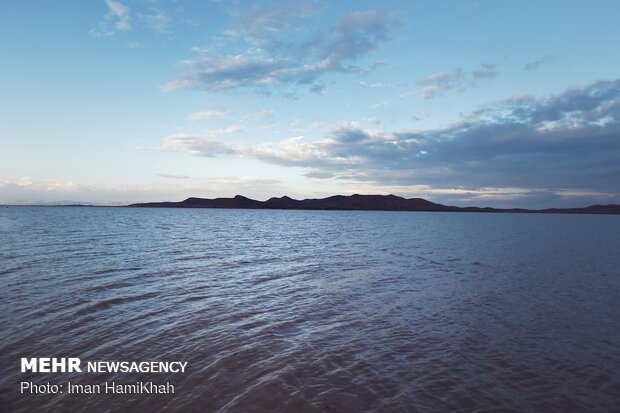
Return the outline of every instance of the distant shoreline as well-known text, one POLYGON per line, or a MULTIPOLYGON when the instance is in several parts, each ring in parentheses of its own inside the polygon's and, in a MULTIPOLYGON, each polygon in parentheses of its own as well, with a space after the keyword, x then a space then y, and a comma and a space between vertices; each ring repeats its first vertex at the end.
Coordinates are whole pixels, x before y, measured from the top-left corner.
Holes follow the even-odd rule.
POLYGON ((515 208, 508 209, 484 207, 465 207, 449 206, 432 202, 421 198, 412 198, 408 199, 393 195, 360 195, 356 194, 351 196, 337 195, 320 199, 312 199, 296 200, 287 196, 270 198, 266 201, 258 201, 239 195, 232 198, 199 198, 191 197, 179 202, 160 202, 138 203, 129 205, 126 207, 139 208, 198 208, 221 209, 253 209, 276 210, 311 210, 362 211, 399 211, 422 212, 478 212, 501 213, 576 214, 604 214, 613 215, 620 214, 620 205, 593 205, 581 208, 550 208, 537 210, 533 209, 515 208))
POLYGON ((255 200, 239 195, 232 198, 216 198, 212 199, 191 197, 179 202, 157 202, 137 203, 126 205, 71 204, 0 204, 0 208, 11 207, 78 207, 101 208, 179 208, 202 209, 237 209, 270 210, 356 211, 439 212, 515 213, 524 214, 585 214, 608 215, 620 215, 620 205, 615 204, 601 205, 595 205, 579 208, 555 208, 539 209, 479 207, 475 206, 465 207, 450 206, 432 202, 421 198, 412 198, 408 199, 393 195, 360 195, 356 194, 351 196, 337 195, 320 199, 312 199, 296 200, 286 196, 270 198, 266 201, 255 200))

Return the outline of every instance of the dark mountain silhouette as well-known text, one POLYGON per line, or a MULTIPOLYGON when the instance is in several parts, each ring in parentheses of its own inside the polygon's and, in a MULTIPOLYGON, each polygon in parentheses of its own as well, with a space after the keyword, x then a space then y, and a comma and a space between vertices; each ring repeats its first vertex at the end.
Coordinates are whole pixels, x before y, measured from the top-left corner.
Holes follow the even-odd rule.
POLYGON ((532 212, 555 213, 570 213, 593 214, 620 214, 620 205, 610 204, 606 205, 592 205, 587 207, 581 208, 553 208, 536 211, 532 212))
POLYGON ((239 195, 232 198, 218 198, 212 199, 192 197, 180 202, 160 202, 140 203, 129 205, 129 207, 176 208, 221 208, 244 209, 288 209, 311 210, 357 210, 380 211, 427 211, 450 212, 489 212, 544 213, 610 214, 620 214, 620 205, 594 205, 583 208, 554 208, 541 210, 484 208, 478 207, 464 207, 448 206, 436 203, 420 198, 412 198, 408 199, 393 195, 355 195, 349 196, 338 195, 320 199, 312 199, 296 200, 287 196, 270 198, 266 201, 258 201, 239 195))

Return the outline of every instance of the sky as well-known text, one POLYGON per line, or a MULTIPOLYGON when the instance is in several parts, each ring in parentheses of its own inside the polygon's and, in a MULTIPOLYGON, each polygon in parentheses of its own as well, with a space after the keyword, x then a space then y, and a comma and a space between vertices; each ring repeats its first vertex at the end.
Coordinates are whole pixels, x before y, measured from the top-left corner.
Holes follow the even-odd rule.
POLYGON ((620 2, 615 0, 477 1, 329 1, 83 0, 55 1, 0 1, 0 204, 79 202, 116 205, 134 202, 242 195, 261 200, 286 195, 296 198, 314 198, 340 194, 393 194, 406 197, 421 197, 444 204, 534 208, 620 203, 620 2))

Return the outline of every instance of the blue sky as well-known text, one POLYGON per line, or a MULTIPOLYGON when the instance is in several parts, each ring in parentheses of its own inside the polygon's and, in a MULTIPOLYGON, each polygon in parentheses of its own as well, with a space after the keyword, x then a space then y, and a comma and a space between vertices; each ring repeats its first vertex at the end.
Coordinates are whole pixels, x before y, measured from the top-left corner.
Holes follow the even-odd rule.
POLYGON ((96 0, 52 2, 42 1, 0 3, 0 113, 0 203, 18 203, 74 201, 108 204, 242 194, 259 199, 285 195, 300 198, 359 193, 392 193, 407 197, 422 197, 448 204, 538 207, 620 203, 620 132, 620 3, 616 1, 298 1, 219 1, 96 0))

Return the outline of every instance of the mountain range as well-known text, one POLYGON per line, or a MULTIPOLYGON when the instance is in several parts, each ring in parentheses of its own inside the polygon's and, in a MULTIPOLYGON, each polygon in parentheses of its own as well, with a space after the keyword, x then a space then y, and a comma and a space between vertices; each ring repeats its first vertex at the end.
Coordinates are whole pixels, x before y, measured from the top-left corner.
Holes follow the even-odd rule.
POLYGON ((271 198, 265 201, 254 200, 240 195, 230 198, 216 198, 212 199, 191 197, 179 202, 158 202, 140 203, 127 205, 131 207, 170 208, 220 208, 243 209, 275 209, 288 210, 292 209, 305 210, 354 210, 377 211, 422 211, 445 212, 473 212, 552 213, 603 214, 620 214, 620 205, 593 205, 582 208, 555 208, 536 210, 518 208, 506 209, 483 207, 460 207, 443 205, 420 198, 405 198, 393 195, 362 195, 356 194, 351 196, 337 195, 319 199, 312 199, 296 200, 287 196, 271 198))

